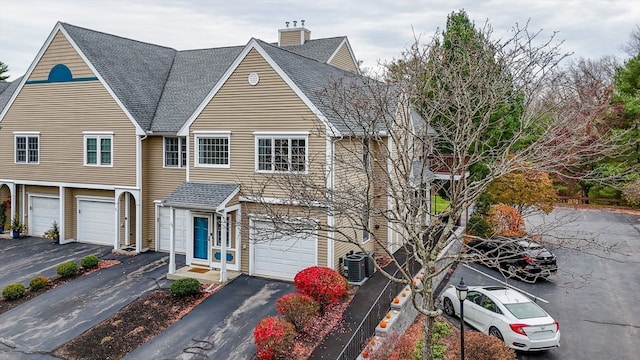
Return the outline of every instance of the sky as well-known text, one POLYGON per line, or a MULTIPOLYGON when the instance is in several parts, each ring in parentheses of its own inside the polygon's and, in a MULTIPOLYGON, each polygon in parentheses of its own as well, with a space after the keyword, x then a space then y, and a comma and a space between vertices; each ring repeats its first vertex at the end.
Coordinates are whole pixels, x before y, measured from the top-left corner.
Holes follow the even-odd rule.
POLYGON ((640 0, 369 0, 365 1, 345 0, 231 0, 0 0, 0 60, 9 67, 9 80, 15 79, 26 72, 55 25, 59 21, 128 38, 181 50, 244 45, 253 37, 269 42, 277 42, 278 29, 284 28, 287 20, 293 27, 293 21, 305 20, 305 28, 311 31, 311 38, 347 36, 357 59, 363 61, 363 67, 376 68, 379 63, 393 60, 417 38, 427 42, 438 30, 445 28, 447 15, 463 8, 478 27, 490 22, 496 38, 507 37, 513 26, 527 24, 530 31, 541 31, 540 37, 547 38, 555 33, 556 39, 564 41, 561 48, 563 52, 572 53, 572 59, 584 58, 597 59, 608 54, 623 59, 629 58, 620 48, 640 21, 640 0))

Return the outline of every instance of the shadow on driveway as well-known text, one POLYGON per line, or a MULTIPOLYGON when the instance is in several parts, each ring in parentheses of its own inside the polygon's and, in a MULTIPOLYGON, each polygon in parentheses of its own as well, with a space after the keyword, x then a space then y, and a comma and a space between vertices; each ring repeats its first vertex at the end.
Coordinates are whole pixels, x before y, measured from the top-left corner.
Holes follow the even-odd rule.
POLYGON ((46 359, 53 358, 49 354, 62 345, 78 336, 97 324, 110 317, 122 308, 140 296, 153 289, 167 288, 170 282, 166 278, 168 255, 163 253, 149 252, 130 257, 118 256, 120 264, 85 275, 51 290, 0 315, 0 359, 46 359))
POLYGON ((72 260, 79 261, 82 257, 93 254, 101 258, 111 256, 112 247, 106 246, 81 243, 71 243, 63 245, 53 244, 51 240, 33 237, 15 239, 0 239, 0 262, 1 266, 0 277, 0 290, 9 284, 18 282, 26 286, 32 278, 42 275, 50 278, 56 275, 56 267, 61 263, 72 260))
POLYGON ((216 359, 239 360, 251 359, 256 351, 253 339, 253 330, 259 321, 266 317, 276 315, 275 302, 280 296, 295 291, 293 284, 242 275, 206 299, 182 319, 175 323, 153 339, 127 355, 124 359, 216 359))

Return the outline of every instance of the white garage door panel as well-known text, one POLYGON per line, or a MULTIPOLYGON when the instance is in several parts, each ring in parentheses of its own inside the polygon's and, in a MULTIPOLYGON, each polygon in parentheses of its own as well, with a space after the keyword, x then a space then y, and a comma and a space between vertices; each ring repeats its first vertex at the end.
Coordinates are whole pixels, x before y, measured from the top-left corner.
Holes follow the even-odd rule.
MULTIPOLYGON (((175 251, 184 253, 186 250, 186 243, 188 224, 187 225, 188 215, 188 211, 181 209, 175 209, 175 251)), ((165 251, 170 251, 170 208, 160 207, 159 235, 160 243, 160 250, 165 251)))
POLYGON ((115 241, 115 211, 113 202, 100 201, 80 200, 78 208, 79 208, 78 221, 79 226, 78 237, 79 241, 109 245, 113 245, 115 241))
POLYGON ((54 221, 59 222, 59 199, 57 198, 36 196, 30 196, 30 211, 29 234, 36 236, 43 236, 44 233, 50 229, 54 221))
MULTIPOLYGON (((254 248, 254 271, 255 275, 276 277, 286 279, 293 279, 297 272, 305 268, 316 265, 316 257, 317 237, 304 234, 297 236, 284 235, 274 234, 273 240, 255 243, 254 248)), ((256 221, 254 225, 262 231, 274 228, 269 223, 256 221)))

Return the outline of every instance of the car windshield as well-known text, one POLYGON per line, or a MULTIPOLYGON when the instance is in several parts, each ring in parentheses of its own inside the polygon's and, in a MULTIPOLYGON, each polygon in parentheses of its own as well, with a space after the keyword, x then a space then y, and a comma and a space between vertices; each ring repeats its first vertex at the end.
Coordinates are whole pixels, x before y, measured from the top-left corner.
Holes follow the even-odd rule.
POLYGON ((525 319, 542 317, 546 317, 547 315, 539 306, 532 302, 525 302, 521 303, 503 304, 516 318, 521 319, 525 319))

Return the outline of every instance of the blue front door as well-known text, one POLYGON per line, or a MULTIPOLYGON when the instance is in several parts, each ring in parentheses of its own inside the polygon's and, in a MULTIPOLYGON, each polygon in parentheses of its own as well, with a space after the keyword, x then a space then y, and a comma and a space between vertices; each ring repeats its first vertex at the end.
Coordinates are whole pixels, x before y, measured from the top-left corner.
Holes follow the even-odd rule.
POLYGON ((208 260, 207 252, 208 253, 209 222, 209 219, 206 217, 194 217, 194 259, 203 260, 208 260))

